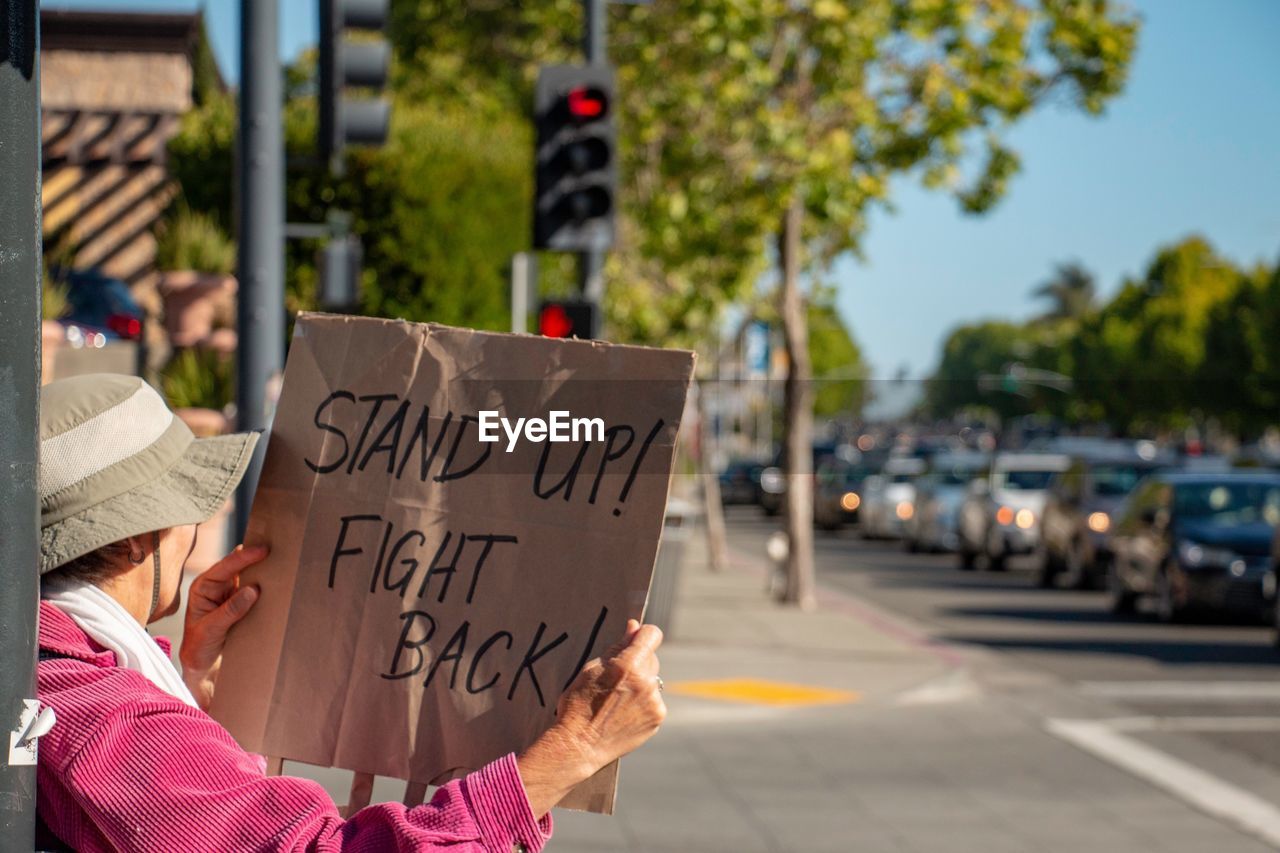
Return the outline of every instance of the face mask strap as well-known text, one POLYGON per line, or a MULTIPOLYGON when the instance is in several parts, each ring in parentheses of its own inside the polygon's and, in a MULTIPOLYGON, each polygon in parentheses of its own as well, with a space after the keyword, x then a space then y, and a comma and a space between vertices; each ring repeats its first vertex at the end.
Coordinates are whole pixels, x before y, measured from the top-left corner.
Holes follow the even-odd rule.
POLYGON ((161 583, 160 540, 160 536, 159 531, 153 531, 153 547, 154 567, 153 592, 150 611, 150 615, 154 616, 159 602, 161 583))

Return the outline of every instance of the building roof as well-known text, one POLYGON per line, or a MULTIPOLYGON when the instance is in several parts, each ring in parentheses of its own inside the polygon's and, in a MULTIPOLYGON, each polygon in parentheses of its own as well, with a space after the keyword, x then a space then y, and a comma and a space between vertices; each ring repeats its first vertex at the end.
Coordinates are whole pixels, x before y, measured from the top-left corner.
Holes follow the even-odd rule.
POLYGON ((200 12, 152 13, 46 10, 41 14, 41 104, 46 112, 149 114, 182 114, 192 107, 193 59, 203 37, 203 21, 200 12))
POLYGON ((97 52, 133 52, 189 54, 198 40, 202 23, 201 12, 150 13, 44 9, 41 13, 41 50, 73 50, 97 52))

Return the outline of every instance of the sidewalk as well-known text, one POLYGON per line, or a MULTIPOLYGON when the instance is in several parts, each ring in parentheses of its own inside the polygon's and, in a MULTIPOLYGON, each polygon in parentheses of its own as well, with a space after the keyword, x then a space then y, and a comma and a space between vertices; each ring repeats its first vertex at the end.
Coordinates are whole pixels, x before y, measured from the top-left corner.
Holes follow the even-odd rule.
POLYGON ((711 574, 699 531, 690 542, 672 631, 661 653, 669 710, 668 723, 654 741, 623 762, 617 812, 613 818, 557 811, 557 831, 550 848, 558 853, 652 852, 855 851, 1029 851, 1262 851, 1268 846, 1046 732, 1045 713, 1105 714, 1037 674, 1012 670, 997 655, 936 645, 917 629, 856 600, 823 594, 818 612, 801 613, 773 604, 764 593, 763 562, 755 555, 735 553, 728 571, 711 574), (800 687, 835 692, 805 694, 800 687))

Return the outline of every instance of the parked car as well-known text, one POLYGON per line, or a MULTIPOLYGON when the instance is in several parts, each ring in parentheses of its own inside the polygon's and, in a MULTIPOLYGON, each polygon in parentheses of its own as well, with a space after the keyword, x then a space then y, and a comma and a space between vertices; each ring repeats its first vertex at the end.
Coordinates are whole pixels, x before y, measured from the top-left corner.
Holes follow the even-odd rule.
MULTIPOLYGON (((782 466, 782 453, 780 449, 771 465, 762 470, 760 479, 761 489, 759 503, 766 516, 774 516, 781 512, 784 505, 787 483, 782 466)), ((815 443, 812 448, 812 470, 816 471, 824 459, 837 454, 838 446, 831 443, 815 443)))
POLYGON ((1058 583, 1073 589, 1093 588, 1103 583, 1109 552, 1109 536, 1114 515, 1124 500, 1143 477, 1167 465, 1170 460, 1159 458, 1153 453, 1142 455, 1130 447, 1122 449, 1103 450, 1075 458, 1068 469, 1054 478, 1050 485, 1041 523, 1041 543, 1038 553, 1037 581, 1041 587, 1051 587, 1058 583))
POLYGON ((840 456, 832 456, 824 460, 819 466, 816 473, 814 512, 815 527, 833 532, 845 525, 855 523, 859 517, 865 481, 872 471, 860 461, 851 461, 840 456))
POLYGON ((765 466, 758 461, 746 459, 731 460, 719 476, 719 481, 722 504, 727 505, 753 505, 760 503, 761 489, 761 475, 765 466))
POLYGON ((898 538, 902 536, 905 524, 915 513, 915 480, 927 469, 924 460, 913 457, 893 457, 886 462, 881 473, 865 478, 860 510, 859 525, 863 538, 898 538))
POLYGON ((973 570, 979 557, 985 557, 988 568, 995 571, 1005 570, 1007 557, 1034 552, 1039 540, 1039 526, 1047 495, 1047 489, 1052 478, 1068 468, 1071 458, 1063 454, 1018 453, 1004 452, 995 457, 988 477, 972 479, 958 514, 958 552, 960 569, 973 570))
POLYGON ((57 277, 67 289, 68 312, 61 320, 69 328, 75 328, 86 338, 99 335, 106 339, 138 340, 142 338, 145 313, 133 297, 127 284, 122 280, 106 276, 94 270, 58 273, 57 277))
POLYGON ((949 452, 935 455, 931 463, 931 470, 917 480, 914 512, 904 525, 904 544, 908 551, 955 551, 959 544, 958 513, 969 483, 975 477, 984 475, 989 468, 990 458, 988 454, 977 452, 957 453, 949 452))
POLYGON ((1122 613, 1133 612, 1142 597, 1153 597, 1158 617, 1165 622, 1177 621, 1193 610, 1209 610, 1269 618, 1275 609, 1273 541, 1280 518, 1280 475, 1273 472, 1215 472, 1159 472, 1141 481, 1118 516, 1111 541, 1112 557, 1109 575, 1113 611, 1122 613))

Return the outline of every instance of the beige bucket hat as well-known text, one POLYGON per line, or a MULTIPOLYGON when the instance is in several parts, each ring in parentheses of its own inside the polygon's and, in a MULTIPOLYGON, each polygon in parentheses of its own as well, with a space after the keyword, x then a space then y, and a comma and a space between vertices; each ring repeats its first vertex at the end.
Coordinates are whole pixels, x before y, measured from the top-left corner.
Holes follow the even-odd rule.
POLYGON ((39 492, 41 503, 41 575, 104 545, 147 532, 206 521, 218 511, 243 476, 259 436, 255 432, 199 439, 167 406, 159 394, 139 377, 95 373, 54 382, 41 389, 39 492))

